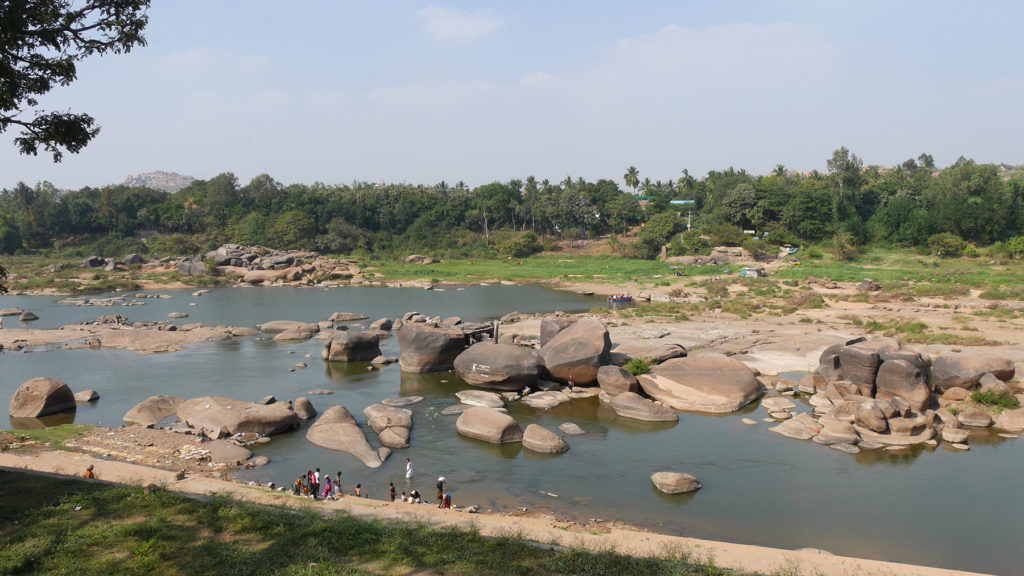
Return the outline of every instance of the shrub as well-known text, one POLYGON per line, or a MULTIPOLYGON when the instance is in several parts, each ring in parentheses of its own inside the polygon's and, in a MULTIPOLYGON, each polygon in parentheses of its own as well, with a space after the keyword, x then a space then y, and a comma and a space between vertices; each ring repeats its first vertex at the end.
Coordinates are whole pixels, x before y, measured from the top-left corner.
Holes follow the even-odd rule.
POLYGON ((1013 393, 1007 390, 999 391, 991 391, 975 390, 971 397, 974 402, 988 406, 1000 407, 1006 409, 1016 409, 1020 407, 1020 402, 1013 393))
POLYGON ((696 230, 689 230, 683 232, 673 239, 670 248, 670 254, 675 255, 705 255, 710 254, 712 246, 711 241, 696 230))
POLYGON ((761 261, 765 260, 768 256, 776 251, 774 246, 765 240, 748 237, 742 243, 742 247, 752 255, 755 260, 761 261))
POLYGON ((192 238, 183 234, 173 234, 169 236, 156 236, 150 237, 147 241, 150 253, 159 256, 183 256, 195 254, 199 252, 199 246, 192 238))
POLYGON ((957 257, 963 255, 968 249, 968 243, 958 236, 951 233, 945 232, 929 236, 927 243, 932 254, 941 257, 957 257))
POLYGON ((741 228, 737 226, 729 224, 721 224, 712 228, 709 234, 711 244, 714 246, 740 246, 745 238, 741 228))
POLYGON ((505 255, 517 258, 527 257, 537 252, 541 249, 538 239, 535 233, 531 231, 525 231, 502 241, 498 246, 499 252, 505 255))
POLYGON ((631 358, 623 367, 626 371, 635 376, 647 373, 650 369, 652 362, 646 358, 631 358))

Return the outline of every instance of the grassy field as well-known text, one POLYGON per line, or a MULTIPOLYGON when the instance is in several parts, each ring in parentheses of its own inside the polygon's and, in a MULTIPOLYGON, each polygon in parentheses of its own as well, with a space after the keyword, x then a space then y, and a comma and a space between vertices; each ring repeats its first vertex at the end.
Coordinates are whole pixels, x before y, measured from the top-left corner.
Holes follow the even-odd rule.
POLYGON ((202 501, 159 490, 147 495, 142 489, 0 470, 0 570, 0 574, 104 574, 317 575, 501 575, 566 574, 613 575, 726 574, 710 562, 693 564, 687 552, 667 552, 659 558, 634 558, 609 551, 597 553, 529 544, 514 537, 486 538, 473 531, 428 528, 424 525, 362 520, 346 515, 264 506, 217 497, 202 501))

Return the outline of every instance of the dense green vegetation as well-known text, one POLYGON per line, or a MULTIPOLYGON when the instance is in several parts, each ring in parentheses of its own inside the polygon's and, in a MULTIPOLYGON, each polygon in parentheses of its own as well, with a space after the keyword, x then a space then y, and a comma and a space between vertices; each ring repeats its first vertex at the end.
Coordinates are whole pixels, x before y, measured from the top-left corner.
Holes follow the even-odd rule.
POLYGON ((866 244, 917 248, 922 252, 948 257, 977 254, 978 247, 1012 258, 1024 253, 1024 174, 1016 169, 962 159, 943 169, 937 169, 928 154, 891 168, 865 167, 857 156, 840 147, 828 162, 829 173, 792 174, 780 166, 771 174, 759 176, 731 168, 697 179, 685 171, 676 182, 641 180, 634 166, 624 176, 637 195, 622 191, 613 180, 588 181, 568 177, 557 183, 533 178, 490 183, 471 189, 462 183, 426 185, 354 183, 350 185, 284 185, 264 173, 243 186, 230 172, 194 184, 174 194, 122 185, 62 192, 45 182, 32 186, 22 183, 0 194, 0 253, 53 248, 72 256, 89 253, 118 257, 130 252, 169 255, 193 254, 224 243, 259 244, 280 249, 314 249, 327 254, 359 254, 387 258, 424 250, 447 258, 524 257, 564 240, 610 235, 612 247, 622 256, 649 260, 667 243, 674 254, 703 253, 715 245, 741 245, 757 255, 774 255, 777 244, 819 244, 839 259, 857 258, 866 244), (671 200, 693 200, 693 205, 672 205, 671 200), (683 233, 689 216, 694 230, 683 233), (636 235, 640 238, 623 241, 623 235, 636 235), (756 238, 742 231, 756 230, 756 238))
POLYGON ((346 515, 251 504, 220 496, 201 501, 160 490, 147 494, 141 489, 0 470, 0 550, 0 574, 232 574, 360 575, 401 574, 590 574, 599 575, 724 574, 708 560, 684 551, 667 552, 659 558, 636 558, 609 551, 594 553, 579 549, 562 550, 532 545, 521 540, 511 531, 507 537, 487 538, 476 532, 453 529, 432 529, 423 524, 362 520, 346 515))

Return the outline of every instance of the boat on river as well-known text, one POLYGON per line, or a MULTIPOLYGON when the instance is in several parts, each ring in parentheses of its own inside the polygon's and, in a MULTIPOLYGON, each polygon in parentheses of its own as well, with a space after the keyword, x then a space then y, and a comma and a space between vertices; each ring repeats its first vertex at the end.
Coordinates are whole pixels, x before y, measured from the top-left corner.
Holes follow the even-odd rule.
POLYGON ((616 304, 629 303, 633 302, 633 298, 631 294, 627 293, 625 294, 614 294, 607 297, 608 304, 616 304))

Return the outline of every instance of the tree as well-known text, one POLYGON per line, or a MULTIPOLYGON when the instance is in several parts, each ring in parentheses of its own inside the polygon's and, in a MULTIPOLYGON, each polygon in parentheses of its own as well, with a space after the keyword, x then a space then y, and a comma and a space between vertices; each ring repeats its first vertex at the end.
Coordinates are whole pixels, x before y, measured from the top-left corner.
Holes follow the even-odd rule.
POLYGON ((624 175, 624 180, 626 185, 634 189, 634 195, 636 194, 639 183, 639 174, 637 168, 634 166, 630 166, 627 171, 624 175))
MULTIPOLYGON (((0 264, 0 280, 6 279, 7 275, 6 269, 0 264)), ((6 293, 7 289, 5 285, 0 284, 0 293, 6 293)))
POLYGON ((13 126, 20 126, 21 132, 14 142, 22 154, 37 155, 40 148, 51 154, 54 162, 61 162, 64 150, 76 154, 101 131, 89 114, 66 111, 35 111, 32 119, 23 116, 39 105, 39 98, 57 85, 65 86, 77 79, 77 63, 91 55, 128 53, 134 46, 144 46, 146 42, 142 33, 148 21, 146 13, 151 0, 88 0, 83 3, 66 0, 17 0, 0 2, 0 134, 13 126))

